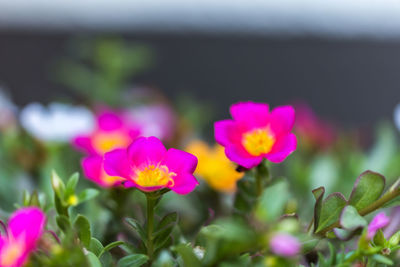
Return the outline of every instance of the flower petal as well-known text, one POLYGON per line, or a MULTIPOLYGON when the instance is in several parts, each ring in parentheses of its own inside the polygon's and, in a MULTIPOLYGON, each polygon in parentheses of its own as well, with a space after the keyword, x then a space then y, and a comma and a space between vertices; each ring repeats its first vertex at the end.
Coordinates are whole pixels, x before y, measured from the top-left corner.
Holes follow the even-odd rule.
POLYGON ((171 171, 177 173, 188 173, 193 174, 196 168, 198 161, 197 157, 187 152, 172 148, 167 151, 164 161, 160 164, 165 164, 168 168, 171 171))
POLYGON ((242 102, 234 104, 230 107, 230 113, 234 120, 239 122, 243 122, 252 128, 265 126, 268 122, 269 108, 268 104, 263 103, 247 102, 242 102))
POLYGON ((132 171, 130 163, 128 159, 127 149, 116 149, 110 152, 109 152, 104 155, 104 169, 107 174, 111 176, 119 176, 128 179, 130 178, 132 171))
POLYGON ((232 161, 244 167, 249 169, 256 166, 260 164, 262 160, 262 156, 252 156, 246 152, 243 148, 233 145, 228 145, 230 146, 226 146, 225 151, 226 156, 232 161))
POLYGON ((214 123, 214 132, 215 138, 217 142, 218 143, 223 146, 225 146, 231 143, 236 143, 240 142, 241 138, 241 135, 244 131, 244 127, 240 127, 241 125, 232 120, 222 120, 214 123))
POLYGON ((104 111, 100 113, 98 117, 98 125, 99 129, 107 131, 110 131, 118 129, 122 127, 123 126, 123 122, 121 118, 121 116, 114 112, 110 111, 104 111))
POLYGON ((96 152, 92 144, 91 138, 87 136, 77 136, 72 142, 73 144, 77 149, 82 151, 86 153, 92 154, 96 154, 96 152))
POLYGON ((140 166, 146 164, 154 163, 156 164, 162 161, 167 151, 163 144, 158 138, 154 137, 140 137, 133 142, 128 148, 128 158, 130 163, 134 166, 140 166))
POLYGON ((183 175, 179 175, 174 178, 174 187, 173 185, 170 189, 176 193, 179 194, 187 194, 193 191, 195 187, 199 184, 195 177, 191 174, 181 174, 183 175))
POLYGON ((40 237, 43 231, 44 226, 46 222, 46 217, 44 213, 40 209, 36 207, 26 207, 18 210, 14 213, 10 219, 8 224, 8 228, 12 235, 16 238, 22 235, 25 240, 25 244, 28 250, 32 250, 35 246, 37 241, 40 237))
POLYGON ((276 163, 280 163, 281 162, 297 148, 297 140, 296 136, 292 133, 290 133, 285 136, 279 138, 273 147, 270 153, 266 154, 265 158, 272 162, 276 163))
POLYGON ((270 114, 269 119, 269 124, 272 131, 275 135, 278 135, 285 134, 291 131, 293 127, 295 119, 295 111, 293 107, 291 106, 281 106, 273 109, 270 114))
POLYGON ((91 156, 84 158, 81 162, 84 174, 87 177, 91 180, 97 182, 99 182, 101 176, 102 162, 103 160, 101 156, 91 156))

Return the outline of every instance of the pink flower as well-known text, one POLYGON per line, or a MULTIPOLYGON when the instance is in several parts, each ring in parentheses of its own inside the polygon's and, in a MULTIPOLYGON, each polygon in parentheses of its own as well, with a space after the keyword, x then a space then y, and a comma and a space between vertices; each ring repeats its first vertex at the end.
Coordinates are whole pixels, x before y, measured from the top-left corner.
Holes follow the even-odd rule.
POLYGON ((0 267, 16 267, 23 266, 26 262, 30 254, 36 247, 37 242, 42 234, 46 219, 45 215, 39 208, 33 207, 29 207, 25 208, 22 208, 16 211, 11 217, 9 221, 6 233, 4 236, 0 236, 0 267))
POLYGON ((91 156, 89 156, 83 159, 81 164, 82 164, 83 171, 86 177, 90 180, 103 187, 110 187, 119 185, 121 182, 125 181, 125 179, 121 177, 115 176, 111 176, 106 173, 104 169, 104 161, 103 156, 95 155, 91 156))
POLYGON ((334 128, 331 124, 321 120, 317 117, 310 107, 304 104, 295 104, 296 115, 295 130, 299 135, 301 140, 307 145, 317 148, 327 148, 335 141, 336 135, 334 128))
POLYGON ((107 152, 117 148, 123 148, 129 145, 132 141, 138 137, 140 133, 139 129, 126 120, 126 118, 121 114, 110 111, 102 111, 97 118, 97 129, 89 135, 81 136, 76 137, 74 141, 75 146, 87 153, 91 155, 103 155, 107 152))
POLYGON ((105 173, 103 166, 103 154, 117 148, 125 148, 135 140, 139 135, 139 130, 132 122, 126 119, 122 114, 118 114, 110 111, 103 111, 97 118, 97 128, 94 132, 87 136, 77 136, 74 141, 75 146, 83 150, 90 155, 82 160, 82 167, 85 174, 89 179, 101 186, 106 187, 117 185, 124 179, 120 177, 110 176, 105 173))
POLYGON ((390 218, 386 216, 384 212, 380 212, 374 217, 368 226, 367 233, 367 237, 368 239, 372 239, 375 235, 378 230, 388 225, 390 221, 390 218))
POLYGON ((268 104, 249 102, 244 102, 235 104, 230 107, 230 112, 234 120, 227 120, 217 121, 214 126, 215 128, 215 138, 218 143, 225 147, 225 152, 228 158, 233 161, 244 167, 249 168, 255 167, 265 158, 272 162, 277 163, 281 162, 296 149, 297 143, 296 136, 291 131, 294 123, 295 115, 294 109, 290 106, 283 106, 277 107, 270 112, 268 104))
POLYGON ((269 244, 272 252, 276 254, 281 256, 290 257, 294 256, 300 252, 301 245, 300 244, 298 240, 294 237, 288 234, 275 234, 271 239, 269 244))
POLYGON ((145 192, 158 190, 164 188, 168 188, 179 194, 188 194, 193 190, 198 183, 196 179, 193 175, 197 165, 197 158, 191 154, 183 151, 172 148, 168 150, 164 147, 160 140, 155 137, 140 137, 133 142, 127 149, 117 149, 105 154, 104 168, 108 175, 122 177, 126 179, 125 186, 130 187, 136 187, 145 192))

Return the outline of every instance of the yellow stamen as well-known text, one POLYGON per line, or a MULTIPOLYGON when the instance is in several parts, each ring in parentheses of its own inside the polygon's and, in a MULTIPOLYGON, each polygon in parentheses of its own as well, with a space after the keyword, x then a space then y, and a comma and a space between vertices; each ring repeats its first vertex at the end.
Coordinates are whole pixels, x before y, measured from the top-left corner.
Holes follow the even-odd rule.
POLYGON ((69 196, 69 197, 67 201, 69 205, 74 206, 78 204, 78 199, 76 195, 73 195, 69 196))
POLYGON ((271 133, 269 129, 270 128, 258 128, 260 129, 255 129, 245 133, 243 136, 242 143, 244 147, 248 153, 254 156, 259 156, 266 153, 270 152, 272 148, 275 143, 275 138, 271 133))
POLYGON ((177 174, 173 172, 170 172, 167 166, 163 165, 159 166, 160 165, 154 166, 156 165, 149 165, 144 168, 145 169, 137 170, 136 173, 135 182, 139 185, 144 187, 165 186, 173 186, 174 182, 173 177, 175 177, 177 174))

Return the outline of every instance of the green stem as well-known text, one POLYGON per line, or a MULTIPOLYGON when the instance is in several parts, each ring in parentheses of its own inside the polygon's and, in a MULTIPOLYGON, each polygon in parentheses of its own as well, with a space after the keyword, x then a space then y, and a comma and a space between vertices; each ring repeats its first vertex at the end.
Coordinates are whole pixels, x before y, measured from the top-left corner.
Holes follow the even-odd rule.
POLYGON ((256 181, 256 193, 257 197, 260 197, 263 191, 263 183, 264 185, 263 180, 267 183, 269 182, 269 171, 264 161, 258 165, 256 169, 255 177, 256 181))
MULTIPOLYGON (((369 206, 359 211, 360 216, 364 216, 376 210, 395 198, 400 195, 400 188, 393 188, 393 190, 390 190, 386 193, 380 198, 374 202, 369 206)), ((319 232, 317 234, 321 236, 325 236, 326 233, 334 229, 335 228, 340 227, 340 222, 339 220, 319 232)))
POLYGON ((155 205, 157 201, 158 197, 159 196, 155 196, 149 193, 146 194, 147 202, 147 254, 151 263, 154 251, 153 244, 153 240, 154 220, 154 215, 155 205))

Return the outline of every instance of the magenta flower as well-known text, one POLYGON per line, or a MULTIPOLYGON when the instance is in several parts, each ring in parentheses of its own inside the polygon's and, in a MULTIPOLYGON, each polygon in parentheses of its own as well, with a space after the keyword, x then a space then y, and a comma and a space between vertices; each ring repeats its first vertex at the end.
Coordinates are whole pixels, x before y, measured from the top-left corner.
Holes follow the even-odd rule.
POLYGON ((390 218, 386 216, 384 212, 380 212, 374 217, 368 226, 367 233, 367 237, 368 239, 372 239, 375 235, 378 230, 388 225, 390 221, 390 218))
POLYGON ((125 186, 130 187, 136 187, 145 192, 158 190, 164 188, 168 188, 179 194, 189 194, 199 183, 193 175, 197 165, 197 158, 191 154, 183 151, 172 148, 168 150, 164 147, 160 140, 155 137, 140 137, 133 142, 127 149, 117 149, 105 154, 104 168, 108 175, 122 177, 126 179, 125 186))
POLYGON ((126 179, 116 176, 111 176, 106 173, 104 169, 104 161, 103 156, 98 155, 94 155, 90 156, 84 158, 81 163, 82 165, 83 171, 86 177, 100 186, 105 187, 109 187, 116 186, 120 184, 126 179))
POLYGON ((318 118, 311 108, 305 104, 296 104, 295 106, 296 114, 295 131, 301 138, 299 139, 307 145, 317 149, 326 148, 330 146, 334 142, 336 138, 336 133, 334 127, 329 123, 318 118))
POLYGON ((45 215, 39 208, 33 207, 29 207, 25 208, 22 208, 16 211, 11 217, 9 221, 6 233, 4 236, 0 236, 0 267, 16 267, 23 266, 26 262, 30 254, 36 247, 37 242, 42 234, 46 219, 45 215))
POLYGON ((300 251, 301 246, 298 240, 294 237, 288 234, 287 234, 280 233, 273 236, 270 241, 269 244, 272 252, 275 254, 286 257, 291 257, 297 255, 300 251))
POLYGON ((225 147, 225 152, 228 158, 233 161, 244 167, 249 168, 255 167, 265 158, 272 162, 277 163, 281 162, 296 149, 297 143, 296 136, 291 131, 294 123, 295 115, 294 109, 290 106, 283 106, 277 107, 270 112, 268 104, 249 102, 244 102, 235 104, 230 107, 230 112, 234 120, 227 120, 217 121, 214 126, 215 128, 215 138, 218 143, 225 147))
POLYGON ((107 152, 117 148, 125 148, 134 140, 138 137, 140 133, 139 129, 130 122, 121 114, 110 111, 102 111, 97 118, 97 129, 89 135, 75 137, 74 143, 76 147, 91 155, 103 155, 107 152))

